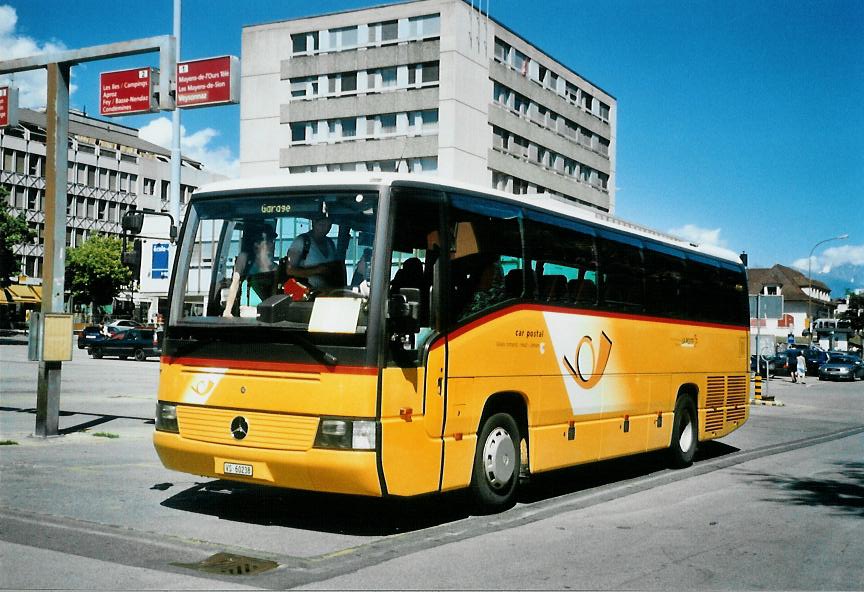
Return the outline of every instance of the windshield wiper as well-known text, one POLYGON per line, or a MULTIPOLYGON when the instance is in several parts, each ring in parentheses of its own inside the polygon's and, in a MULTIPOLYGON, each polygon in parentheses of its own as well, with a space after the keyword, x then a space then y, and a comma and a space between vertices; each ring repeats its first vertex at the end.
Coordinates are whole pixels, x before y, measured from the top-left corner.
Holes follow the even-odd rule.
POLYGON ((326 365, 330 366, 334 366, 338 364, 338 359, 295 331, 288 331, 287 334, 291 335, 297 344, 303 348, 315 358, 326 365))

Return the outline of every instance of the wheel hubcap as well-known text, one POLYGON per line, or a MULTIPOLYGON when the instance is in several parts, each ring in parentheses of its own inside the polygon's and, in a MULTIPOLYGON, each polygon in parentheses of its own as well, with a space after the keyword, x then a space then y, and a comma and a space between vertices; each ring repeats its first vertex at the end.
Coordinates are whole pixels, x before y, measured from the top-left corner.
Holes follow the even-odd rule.
POLYGON ((693 423, 688 414, 683 420, 684 424, 679 438, 679 446, 682 451, 685 452, 689 450, 693 441, 693 423))
POLYGON ((483 453, 484 467, 488 482, 495 489, 502 489, 509 483, 514 473, 516 462, 516 449, 511 436, 504 428, 496 427, 489 435, 484 445, 483 453))

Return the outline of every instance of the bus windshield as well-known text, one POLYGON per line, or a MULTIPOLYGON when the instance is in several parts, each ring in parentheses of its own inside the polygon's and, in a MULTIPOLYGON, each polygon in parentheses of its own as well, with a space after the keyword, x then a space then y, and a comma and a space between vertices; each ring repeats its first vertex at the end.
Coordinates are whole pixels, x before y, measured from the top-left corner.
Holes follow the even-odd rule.
POLYGON ((181 325, 262 326, 326 333, 365 333, 368 309, 372 254, 378 197, 376 192, 362 191, 318 192, 237 195, 193 201, 190 206, 176 278, 173 310, 182 313, 171 321, 181 325))

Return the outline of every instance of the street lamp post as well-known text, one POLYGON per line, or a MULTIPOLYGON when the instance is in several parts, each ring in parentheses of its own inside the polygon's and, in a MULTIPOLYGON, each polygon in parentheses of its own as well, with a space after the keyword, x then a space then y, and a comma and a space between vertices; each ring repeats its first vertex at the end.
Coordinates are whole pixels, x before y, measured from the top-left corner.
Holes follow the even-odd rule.
POLYGON ((812 344, 813 327, 812 310, 812 260, 813 254, 818 246, 827 242, 837 240, 843 240, 848 238, 848 234, 845 233, 838 236, 822 240, 816 243, 811 250, 808 259, 808 307, 807 318, 809 322, 810 338, 812 344))

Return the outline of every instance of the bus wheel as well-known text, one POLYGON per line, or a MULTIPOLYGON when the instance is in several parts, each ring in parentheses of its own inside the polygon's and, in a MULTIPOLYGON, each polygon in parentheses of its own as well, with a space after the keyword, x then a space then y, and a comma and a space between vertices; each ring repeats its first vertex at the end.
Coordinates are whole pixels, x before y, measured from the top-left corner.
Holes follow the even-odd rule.
POLYGON ((498 511, 508 508, 515 503, 515 494, 519 476, 521 459, 518 444, 521 440, 518 427, 514 419, 507 413, 496 413, 486 420, 481 429, 477 444, 472 475, 471 488, 473 495, 481 510, 498 511))
POLYGON ((691 465, 696 451, 698 436, 698 428, 696 408, 689 397, 683 396, 678 399, 675 406, 672 434, 672 441, 668 453, 669 464, 673 468, 684 468, 691 465))
POLYGON ((103 357, 101 351, 95 350, 94 349, 91 353, 92 358, 96 359, 100 359, 103 357))
POLYGON ((134 356, 135 360, 140 362, 146 360, 146 357, 142 349, 136 349, 134 352, 134 356))

